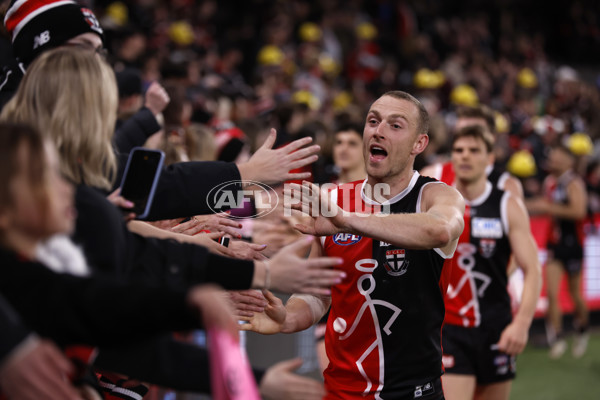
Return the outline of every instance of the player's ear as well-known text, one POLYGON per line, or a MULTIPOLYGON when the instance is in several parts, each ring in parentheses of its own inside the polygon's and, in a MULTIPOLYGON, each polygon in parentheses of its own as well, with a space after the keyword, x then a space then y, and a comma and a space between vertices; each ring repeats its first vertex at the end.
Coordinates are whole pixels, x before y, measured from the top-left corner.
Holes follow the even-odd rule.
POLYGON ((424 151, 428 144, 429 140, 429 136, 426 134, 419 134, 416 141, 413 146, 413 149, 412 154, 415 155, 419 154, 424 151))

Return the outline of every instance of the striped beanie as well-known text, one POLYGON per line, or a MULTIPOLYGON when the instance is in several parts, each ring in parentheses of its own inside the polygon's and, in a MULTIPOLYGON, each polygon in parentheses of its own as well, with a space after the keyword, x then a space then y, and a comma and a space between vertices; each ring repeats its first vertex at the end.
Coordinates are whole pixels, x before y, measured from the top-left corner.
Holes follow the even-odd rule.
POLYGON ((78 35, 90 32, 99 35, 103 41, 103 31, 92 11, 79 5, 75 1, 65 0, 12 0, 5 16, 4 23, 7 30, 11 36, 14 56, 21 62, 27 65, 44 51, 61 45, 78 35))

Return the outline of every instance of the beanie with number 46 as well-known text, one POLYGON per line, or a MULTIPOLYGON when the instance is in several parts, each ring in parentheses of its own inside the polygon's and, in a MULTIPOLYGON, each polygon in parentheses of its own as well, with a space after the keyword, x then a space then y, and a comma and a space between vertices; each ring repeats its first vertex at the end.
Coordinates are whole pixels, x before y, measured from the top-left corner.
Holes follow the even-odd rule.
POLYGON ((21 62, 27 65, 43 52, 49 49, 62 45, 72 38, 85 33, 95 33, 103 40, 103 31, 92 11, 72 1, 64 0, 60 1, 42 0, 12 0, 5 16, 4 23, 7 30, 11 36, 14 56, 21 62))

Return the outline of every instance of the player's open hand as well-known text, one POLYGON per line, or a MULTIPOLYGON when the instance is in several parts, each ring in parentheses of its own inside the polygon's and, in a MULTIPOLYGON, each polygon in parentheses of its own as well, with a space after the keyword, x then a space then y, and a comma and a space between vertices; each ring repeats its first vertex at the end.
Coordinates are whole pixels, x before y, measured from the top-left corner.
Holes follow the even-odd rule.
POLYGON ((271 288, 286 293, 301 293, 317 295, 329 295, 331 286, 340 283, 346 275, 344 271, 336 270, 331 268, 344 262, 341 258, 327 257, 321 257, 306 259, 308 255, 313 239, 312 237, 304 237, 284 247, 269 260, 264 262, 269 263, 271 288))
POLYGON ((280 299, 275 296, 268 290, 263 290, 262 293, 267 301, 268 302, 263 312, 255 313, 251 316, 243 315, 237 315, 238 319, 246 322, 240 325, 240 329, 246 331, 252 331, 263 334, 273 334, 281 332, 284 323, 287 315, 285 307, 280 299))
POLYGON ((330 197, 330 192, 326 192, 310 182, 304 181, 302 185, 292 183, 287 185, 284 191, 285 200, 285 204, 289 204, 293 210, 301 211, 303 215, 311 217, 311 221, 304 217, 305 222, 294 225, 296 229, 303 233, 318 236, 327 236, 346 231, 346 226, 345 213, 330 197))
POLYGON ((276 130, 272 128, 270 134, 264 143, 253 155, 246 163, 238 165, 242 179, 256 181, 268 184, 273 184, 282 182, 287 180, 304 179, 310 177, 310 172, 294 173, 290 173, 289 171, 303 167, 314 162, 319 158, 316 154, 321 148, 317 145, 306 147, 302 147, 312 142, 312 138, 307 137, 296 140, 284 146, 277 149, 272 148, 276 139, 276 130))

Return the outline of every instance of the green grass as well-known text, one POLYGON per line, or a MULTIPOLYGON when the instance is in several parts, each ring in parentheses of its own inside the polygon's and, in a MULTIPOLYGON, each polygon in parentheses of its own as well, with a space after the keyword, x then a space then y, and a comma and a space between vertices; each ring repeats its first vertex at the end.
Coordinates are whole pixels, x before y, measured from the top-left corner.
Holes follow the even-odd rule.
MULTIPOLYGON (((591 336, 587 352, 581 359, 574 359, 570 352, 570 348, 560 360, 551 360, 548 356, 548 349, 529 346, 519 357, 517 361, 517 378, 513 383, 510 400, 600 400, 600 332, 594 332, 591 336)), ((571 345, 571 338, 568 338, 569 346, 571 345)))

